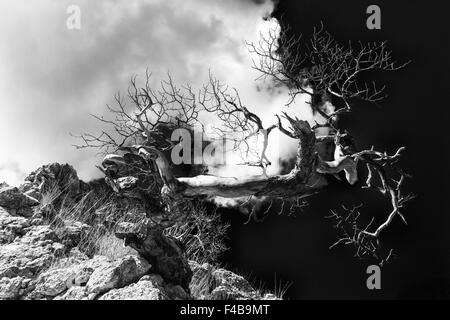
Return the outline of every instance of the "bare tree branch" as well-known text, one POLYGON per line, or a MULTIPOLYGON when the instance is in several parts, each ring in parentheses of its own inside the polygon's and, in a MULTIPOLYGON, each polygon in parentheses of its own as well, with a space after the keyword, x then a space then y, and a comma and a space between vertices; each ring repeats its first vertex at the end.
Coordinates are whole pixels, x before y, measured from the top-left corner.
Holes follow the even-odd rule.
POLYGON ((186 202, 194 198, 208 199, 218 196, 232 198, 251 197, 264 197, 268 202, 282 201, 282 213, 285 201, 291 204, 290 211, 304 207, 306 198, 322 190, 333 177, 340 179, 340 174, 344 173, 348 183, 356 187, 361 172, 357 163, 364 163, 367 170, 366 188, 377 190, 388 198, 393 209, 381 224, 375 227, 375 220, 364 226, 359 226, 360 207, 345 209, 346 217, 334 211, 332 217, 336 219, 344 234, 332 247, 342 243, 356 245, 357 255, 377 257, 378 239, 382 231, 388 227, 396 216, 406 222, 402 209, 405 203, 415 197, 410 194, 405 195, 403 189, 405 178, 410 176, 396 168, 404 147, 400 148, 392 155, 374 149, 358 151, 351 133, 339 127, 338 119, 341 114, 352 110, 352 103, 356 98, 375 103, 385 96, 384 87, 362 81, 360 76, 368 71, 394 71, 402 68, 408 63, 398 64, 393 58, 385 43, 354 44, 342 45, 325 32, 322 27, 314 30, 312 38, 304 46, 300 37, 288 37, 289 30, 272 30, 267 37, 262 35, 258 44, 248 43, 250 52, 258 57, 253 66, 265 78, 287 87, 290 94, 289 104, 294 104, 296 95, 303 94, 309 96, 312 111, 321 115, 326 122, 313 124, 285 113, 275 114, 275 124, 265 127, 260 117, 241 101, 238 91, 234 88, 229 88, 210 74, 208 83, 197 92, 189 85, 177 87, 170 75, 160 83, 159 90, 152 90, 150 83, 150 74, 147 70, 143 87, 137 84, 136 77, 132 77, 127 97, 132 107, 128 107, 125 98, 118 93, 115 97, 117 108, 107 107, 113 119, 94 116, 101 124, 112 128, 97 135, 82 133, 79 148, 97 148, 109 155, 104 158, 102 169, 111 185, 119 192, 128 192, 145 180, 145 187, 139 186, 139 197, 145 200, 145 194, 161 198, 166 210, 157 220, 168 227, 186 215, 186 202), (216 133, 234 141, 233 150, 244 150, 245 165, 262 167, 263 175, 240 179, 236 177, 221 177, 202 174, 191 177, 176 176, 166 153, 178 143, 171 141, 167 131, 176 128, 188 128, 201 123, 202 113, 217 117, 219 123, 215 128, 216 133), (275 129, 298 142, 294 168, 288 174, 267 176, 266 169, 271 163, 266 154, 269 134, 275 129), (254 136, 263 136, 263 143, 261 151, 248 142, 254 136), (341 107, 331 112, 324 107, 326 103, 336 104, 341 101, 341 107), (325 142, 332 147, 331 155, 323 153, 322 147, 325 142), (316 134, 320 128, 329 128, 328 133, 322 137, 316 134), (253 153, 259 155, 254 162, 248 156, 253 153), (282 124, 281 118, 287 121, 288 126, 282 124), (341 227, 347 222, 350 229, 341 227), (400 176, 395 181, 392 176, 400 176))

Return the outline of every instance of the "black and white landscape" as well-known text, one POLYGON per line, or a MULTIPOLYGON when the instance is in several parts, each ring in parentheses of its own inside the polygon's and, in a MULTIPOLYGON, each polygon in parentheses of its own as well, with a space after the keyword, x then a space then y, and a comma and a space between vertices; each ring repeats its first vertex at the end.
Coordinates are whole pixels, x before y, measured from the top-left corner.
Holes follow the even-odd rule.
POLYGON ((328 299, 449 299, 450 291, 447 180, 446 86, 448 79, 448 32, 439 16, 444 14, 437 6, 394 3, 339 3, 328 1, 251 0, 39 1, 5 1, 0 4, 0 58, 2 73, 0 80, 0 300, 267 300, 328 299))

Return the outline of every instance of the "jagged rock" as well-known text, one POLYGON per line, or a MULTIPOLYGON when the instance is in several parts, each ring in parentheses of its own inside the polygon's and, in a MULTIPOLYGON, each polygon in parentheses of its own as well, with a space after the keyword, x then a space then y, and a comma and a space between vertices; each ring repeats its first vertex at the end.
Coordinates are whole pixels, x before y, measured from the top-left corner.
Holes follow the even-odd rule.
POLYGON ((10 214, 24 216, 28 217, 33 214, 32 207, 38 205, 39 201, 35 199, 20 192, 18 188, 10 186, 6 184, 2 183, 0 186, 0 206, 7 210, 10 214))
POLYGON ((111 290, 100 297, 99 300, 170 300, 191 299, 190 295, 179 285, 175 285, 165 282, 161 276, 157 274, 150 274, 142 277, 138 282, 119 289, 115 289, 111 290))
POLYGON ((19 187, 22 192, 36 199, 40 200, 43 192, 53 190, 58 190, 70 197, 75 197, 88 189, 87 185, 79 179, 76 171, 70 164, 51 163, 41 167, 29 174, 25 179, 25 183, 19 187))
POLYGON ((52 229, 48 226, 33 226, 28 229, 26 233, 23 237, 5 245, 0 246, 0 279, 4 277, 13 278, 19 276, 26 278, 33 278, 38 275, 41 271, 49 267, 55 257, 62 253, 65 248, 63 244, 59 243, 56 235, 52 229))
POLYGON ((17 237, 12 241, 0 246, 0 299, 17 299, 27 294, 34 289, 34 283, 31 281, 38 276, 41 272, 49 267, 58 255, 62 254, 65 249, 64 245, 58 242, 58 238, 54 232, 49 226, 31 226, 19 217, 10 217, 9 224, 7 219, 2 219, 8 229, 12 225, 16 226, 10 231, 15 229, 17 237))
POLYGON ((111 262, 110 264, 102 265, 94 270, 86 285, 88 292, 99 294, 103 293, 111 289, 123 287, 137 280, 150 271, 151 266, 144 258, 131 255, 123 258, 117 261, 111 262))
POLYGON ((138 299, 143 300, 159 300, 171 298, 185 299, 190 296, 180 287, 165 283, 161 276, 154 274, 141 276, 148 272, 151 266, 144 259, 134 256, 128 256, 116 261, 112 261, 100 255, 88 260, 85 256, 76 254, 72 257, 60 261, 61 267, 49 269, 41 274, 34 283, 34 290, 25 299, 44 299, 53 298, 57 300, 91 300, 104 293, 99 299, 104 300, 115 299, 122 300, 138 299), (138 283, 132 283, 138 280, 138 283))
POLYGON ((159 288, 162 293, 167 297, 172 300, 177 300, 188 299, 192 298, 190 296, 182 286, 169 283, 165 282, 161 276, 157 274, 149 274, 141 278, 140 281, 150 281, 153 285, 155 287, 159 288))
POLYGON ((159 288, 155 286, 153 282, 148 280, 143 280, 123 288, 111 290, 99 298, 99 300, 167 300, 168 298, 159 288))
POLYGON ((153 266, 153 270, 164 278, 165 281, 180 285, 184 288, 188 289, 192 274, 187 261, 184 256, 182 251, 175 241, 163 234, 163 230, 160 225, 153 223, 149 218, 138 224, 123 223, 118 225, 116 232, 117 237, 125 240, 125 244, 133 248, 153 266))
POLYGON ((193 283, 205 283, 205 287, 201 290, 191 288, 192 292, 197 294, 191 296, 182 286, 165 280, 159 273, 147 274, 152 269, 150 264, 144 258, 132 255, 116 260, 111 260, 103 256, 95 256, 90 259, 77 249, 73 249, 69 252, 68 257, 60 259, 54 264, 55 257, 66 248, 59 242, 56 233, 48 226, 28 226, 24 224, 22 237, 0 247, 0 299, 45 299, 68 300, 92 300, 98 298, 102 300, 155 300, 178 299, 271 299, 271 296, 262 296, 256 292, 245 279, 233 273, 223 269, 217 269, 207 264, 200 265, 194 262, 189 262, 194 272, 193 283))
POLYGON ((196 299, 209 300, 237 300, 262 299, 261 294, 257 291, 242 277, 230 271, 220 268, 216 268, 206 263, 201 265, 193 261, 188 262, 193 272, 193 277, 190 288, 191 289, 191 293, 196 299))
POLYGON ((30 221, 23 217, 10 215, 6 210, 0 207, 0 245, 10 243, 18 237, 23 236, 26 232, 26 228, 30 227, 30 221))
POLYGON ((0 279, 0 300, 14 300, 19 298, 21 289, 22 289, 22 285, 23 277, 5 278, 7 277, 0 279))
POLYGON ((230 299, 234 300, 241 299, 250 299, 258 296, 258 292, 256 292, 246 279, 230 271, 220 268, 213 271, 212 275, 215 280, 215 287, 211 293, 210 298, 213 300, 217 300, 230 299))
POLYGON ((151 281, 154 285, 156 287, 162 287, 164 284, 165 283, 163 278, 160 275, 156 274, 147 274, 149 275, 145 275, 139 280, 142 281, 151 281))
POLYGON ((105 156, 101 168, 105 175, 105 182, 115 193, 126 199, 135 206, 140 205, 147 209, 148 212, 158 212, 162 211, 164 206, 161 202, 159 196, 155 197, 150 194, 148 190, 152 189, 155 182, 154 176, 150 173, 156 170, 153 164, 142 157, 132 153, 126 153, 123 155, 110 154, 105 156))
POLYGON ((267 293, 262 296, 261 300, 282 300, 275 295, 276 294, 271 293, 267 293))
POLYGON ((33 283, 35 288, 27 297, 27 299, 34 299, 51 298, 61 294, 67 290, 75 286, 85 286, 95 269, 110 263, 107 258, 100 256, 95 256, 93 259, 77 262, 78 259, 68 259, 60 261, 61 267, 57 268, 52 268, 40 274, 38 278, 33 283))
MULTIPOLYGON (((106 257, 100 256, 94 256, 91 260, 79 252, 72 250, 69 257, 61 259, 56 267, 53 267, 41 273, 33 283, 34 289, 31 293, 27 295, 26 299, 43 299, 52 298, 56 296, 64 294, 64 299, 68 299, 76 292, 73 292, 67 295, 63 292, 74 287, 80 287, 86 285, 95 269, 110 265, 112 263, 106 257)), ((90 294, 85 289, 86 293, 86 297, 90 294)))
MULTIPOLYGON (((73 202, 89 188, 78 178, 75 170, 71 166, 54 163, 40 168, 28 176, 25 182, 19 189, 0 183, 0 299, 22 299, 93 300, 98 298, 102 300, 143 300, 188 299, 200 297, 206 299, 242 299, 263 298, 243 278, 223 269, 216 269, 208 265, 200 265, 193 263, 191 267, 195 268, 193 282, 201 283, 200 278, 205 277, 207 286, 197 291, 198 295, 191 295, 189 285, 193 274, 179 243, 173 239, 164 235, 162 227, 146 217, 141 217, 139 224, 121 224, 116 231, 116 236, 138 252, 141 256, 131 255, 118 259, 112 260, 104 256, 95 256, 90 258, 76 249, 68 250, 77 245, 84 236, 92 231, 91 227, 78 221, 53 217, 51 226, 43 224, 50 215, 44 212, 56 213, 58 205, 49 200, 46 207, 37 200, 43 200, 44 192, 55 190, 64 193, 64 199, 69 196, 73 202)), ((120 186, 122 193, 132 198, 127 192, 136 193, 135 201, 147 185, 146 176, 134 178, 130 175, 123 178, 117 177, 116 181, 120 186)), ((147 206, 161 207, 157 202, 146 198, 147 206)), ((128 164, 141 159, 135 159, 128 155, 124 161, 128 164)), ((116 224, 115 218, 110 224, 116 224)))

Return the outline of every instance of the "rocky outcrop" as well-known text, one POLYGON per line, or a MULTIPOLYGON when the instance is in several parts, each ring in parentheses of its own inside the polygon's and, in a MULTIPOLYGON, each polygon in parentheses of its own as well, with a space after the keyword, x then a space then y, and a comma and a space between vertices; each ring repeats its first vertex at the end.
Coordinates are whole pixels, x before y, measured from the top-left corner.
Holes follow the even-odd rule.
POLYGON ((158 300, 191 299, 190 295, 179 285, 173 285, 164 281, 160 275, 154 274, 150 274, 141 278, 138 282, 119 289, 113 289, 99 298, 99 300, 158 300))
POLYGON ((26 232, 25 230, 31 226, 30 220, 23 217, 10 215, 4 208, 0 207, 0 245, 5 244, 11 243, 18 237, 23 236, 26 232))
POLYGON ((39 204, 39 201, 21 192, 18 188, 10 186, 4 183, 0 183, 0 207, 2 207, 10 213, 10 214, 15 215, 30 217, 33 213, 32 207, 33 207, 39 204))
POLYGON ((88 292, 98 294, 104 293, 111 289, 124 287, 138 280, 149 271, 151 267, 147 261, 142 258, 135 256, 129 256, 117 261, 111 262, 111 263, 102 265, 95 269, 86 285, 88 292))
POLYGON ((39 275, 39 277, 33 282, 34 290, 27 295, 25 299, 52 299, 59 296, 59 299, 66 299, 75 295, 88 299, 94 299, 99 295, 112 289, 124 287, 137 281, 150 270, 151 266, 142 258, 135 256, 127 256, 119 260, 113 261, 101 256, 96 257, 64 266, 68 261, 61 261, 61 267, 53 267, 39 275))
POLYGON ((0 279, 4 277, 13 278, 18 276, 26 278, 33 278, 38 275, 41 271, 49 267, 52 262, 59 255, 63 254, 65 248, 63 244, 59 243, 55 233, 49 226, 35 226, 25 229, 26 233, 23 237, 17 239, 10 243, 0 246, 0 279))
POLYGON ((10 278, 4 277, 0 279, 0 300, 14 300, 18 299, 23 292, 23 291, 27 286, 28 283, 21 277, 16 277, 10 278))
MULTIPOLYGON (((115 226, 116 236, 137 251, 131 254, 125 253, 110 258, 89 252, 89 257, 77 249, 85 238, 96 234, 96 220, 89 225, 76 220, 76 216, 62 216, 58 210, 53 210, 53 215, 45 215, 46 208, 42 205, 45 192, 55 190, 63 193, 65 198, 77 204, 77 197, 84 194, 89 187, 79 179, 75 171, 71 166, 54 163, 41 167, 26 178, 26 182, 19 188, 11 187, 5 184, 0 184, 0 300, 35 299, 54 300, 160 300, 183 299, 265 299, 245 279, 227 270, 213 267, 207 264, 200 264, 187 260, 182 249, 182 244, 174 238, 164 235, 162 226, 145 215, 134 220, 140 222, 134 223, 125 222, 117 224, 110 222, 115 226)), ((119 211, 121 218, 126 217, 119 211)), ((102 218, 103 223, 109 219, 102 218)), ((152 205, 159 208, 159 204, 152 205)), ((94 212, 99 215, 104 213, 94 212)))
POLYGON ((55 299, 60 300, 83 299, 100 299, 104 300, 113 299, 125 300, 130 299, 186 299, 191 297, 181 286, 165 281, 161 275, 153 273, 155 268, 143 257, 138 255, 129 255, 121 258, 113 259, 98 255, 91 258, 80 252, 76 248, 68 252, 71 246, 64 241, 68 234, 77 234, 87 226, 73 221, 66 221, 66 231, 61 227, 56 231, 47 225, 33 225, 30 219, 11 215, 4 209, 0 207, 0 233, 2 241, 0 248, 0 299, 4 300, 23 299, 55 299))

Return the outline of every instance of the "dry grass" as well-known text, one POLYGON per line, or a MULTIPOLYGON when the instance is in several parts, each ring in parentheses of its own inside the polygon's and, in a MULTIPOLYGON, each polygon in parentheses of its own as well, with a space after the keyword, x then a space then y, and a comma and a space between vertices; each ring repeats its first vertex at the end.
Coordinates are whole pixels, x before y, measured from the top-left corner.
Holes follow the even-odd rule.
POLYGON ((272 290, 268 290, 265 285, 264 285, 260 283, 258 291, 261 295, 262 296, 266 294, 274 295, 276 298, 276 300, 284 300, 284 298, 287 292, 292 285, 292 282, 282 280, 277 278, 276 274, 275 273, 274 280, 274 289, 272 290))
POLYGON ((191 282, 190 286, 191 294, 194 297, 199 298, 203 297, 211 292, 211 288, 214 286, 214 282, 215 280, 212 274, 217 268, 217 267, 210 265, 210 267, 202 277, 194 277, 191 282))
MULTIPOLYGON (((114 230, 117 224, 124 221, 133 222, 134 213, 124 214, 117 206, 112 196, 108 195, 104 196, 99 195, 93 192, 89 192, 76 201, 70 198, 65 191, 69 186, 60 187, 54 182, 42 195, 40 202, 40 211, 43 215, 45 223, 50 225, 56 230, 64 227, 66 221, 77 221, 90 226, 89 230, 82 237, 77 246, 79 250, 89 256, 97 255, 104 255, 113 259, 135 252, 133 249, 124 247, 122 241, 118 239, 114 236, 114 230)), ((134 217, 134 221, 138 218, 134 217)))

